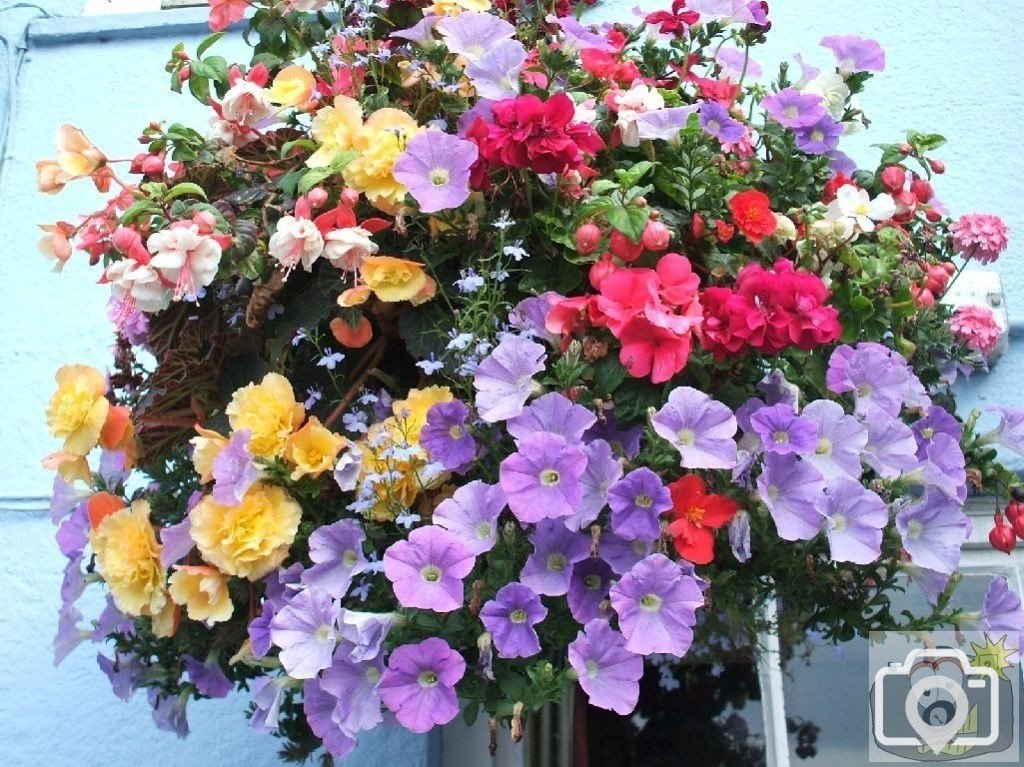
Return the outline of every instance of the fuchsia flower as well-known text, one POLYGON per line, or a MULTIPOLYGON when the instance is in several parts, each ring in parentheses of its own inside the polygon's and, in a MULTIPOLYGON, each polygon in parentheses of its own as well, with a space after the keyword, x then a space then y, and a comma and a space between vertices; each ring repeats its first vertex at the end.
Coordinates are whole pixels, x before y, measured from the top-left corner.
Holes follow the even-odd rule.
POLYGON ((993 353, 998 345, 1002 332, 1000 327, 996 321, 992 310, 984 306, 963 305, 957 308, 949 322, 949 327, 958 341, 973 350, 987 357, 993 353))
POLYGON ((402 606, 422 608, 442 612, 450 612, 463 606, 464 596, 462 579, 472 570, 475 558, 472 552, 452 533, 439 526, 432 525, 413 530, 407 540, 401 540, 391 545, 384 553, 384 573, 393 585, 396 597, 402 606))
POLYGON ((394 713, 399 723, 411 731, 418 733, 427 732, 436 725, 443 725, 453 720, 460 710, 454 686, 465 675, 466 661, 441 638, 432 637, 415 644, 402 645, 393 651, 380 681, 379 694, 386 707, 394 713))
POLYGON ((993 263, 1008 246, 1009 229, 1000 217, 994 215, 975 213, 961 216, 950 229, 954 246, 959 254, 965 259, 973 259, 983 264, 993 263))

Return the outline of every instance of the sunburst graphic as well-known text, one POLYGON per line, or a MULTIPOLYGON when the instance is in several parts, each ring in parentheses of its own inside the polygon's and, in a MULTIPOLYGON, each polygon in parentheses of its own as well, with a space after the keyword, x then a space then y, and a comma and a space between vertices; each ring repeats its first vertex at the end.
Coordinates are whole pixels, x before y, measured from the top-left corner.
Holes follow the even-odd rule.
POLYGON ((1004 671, 1014 665, 1010 660, 1014 655, 1018 655, 1020 651, 1006 646, 1006 635, 1000 636, 997 642, 993 642, 991 636, 985 634, 985 644, 977 644, 972 641, 971 646, 973 653, 970 661, 972 666, 982 668, 990 668, 996 672, 1001 680, 1008 681, 1010 680, 1004 671))

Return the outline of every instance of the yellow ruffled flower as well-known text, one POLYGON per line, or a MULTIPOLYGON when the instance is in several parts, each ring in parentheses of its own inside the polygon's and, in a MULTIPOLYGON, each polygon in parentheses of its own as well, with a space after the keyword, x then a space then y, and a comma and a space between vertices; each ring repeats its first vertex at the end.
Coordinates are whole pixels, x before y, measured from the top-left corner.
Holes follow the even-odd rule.
POLYGON ((254 581, 261 579, 279 566, 287 556, 296 534, 301 517, 301 506, 280 487, 259 481, 251 487, 239 505, 223 506, 215 502, 211 496, 204 497, 190 512, 192 538, 198 547, 203 559, 226 573, 254 581))
POLYGON ((453 16, 457 15, 464 10, 479 12, 486 12, 492 7, 491 0, 435 0, 434 4, 430 10, 434 14, 440 16, 446 15, 453 16))
POLYGON ((453 401, 454 397, 450 389, 445 386, 432 386, 422 389, 411 389, 406 399, 393 402, 392 409, 395 416, 399 418, 402 427, 409 440, 418 443, 420 432, 427 419, 427 413, 434 404, 453 401))
POLYGON ((153 615, 151 626, 154 635, 159 638, 167 638, 172 637, 176 633, 180 623, 180 607, 167 597, 164 606, 159 613, 153 615))
POLYGON ((397 302, 411 300, 427 285, 428 278, 423 264, 389 256, 366 256, 360 266, 360 276, 363 282, 382 302, 397 302))
POLYGON ((320 146, 314 154, 307 159, 306 165, 312 168, 328 166, 342 152, 352 148, 354 136, 362 129, 362 108, 358 101, 346 96, 336 96, 332 106, 324 107, 317 111, 311 123, 311 135, 320 146))
POLYGON ((250 430, 249 452, 256 458, 276 458, 283 454, 288 437, 300 426, 305 418, 304 406, 297 402, 290 382, 282 374, 268 373, 259 384, 251 384, 236 391, 226 410, 231 428, 236 431, 244 429, 250 430))
POLYGON ((213 464, 217 457, 228 443, 228 439, 217 432, 197 426, 197 436, 192 438, 190 442, 193 447, 192 461, 196 472, 200 477, 200 481, 205 484, 213 481, 213 464))
POLYGON ((333 470, 339 452, 348 443, 344 437, 329 430, 315 417, 311 417, 306 424, 288 439, 285 451, 285 458, 296 466, 291 474, 291 479, 295 481, 306 475, 318 476, 324 472, 333 470))
POLYGON ((190 619, 197 621, 222 622, 228 620, 233 612, 233 604, 230 598, 227 586, 230 578, 214 568, 203 566, 177 566, 169 579, 168 592, 174 603, 185 607, 190 619))
POLYGON ((62 170, 72 179, 88 176, 107 162, 104 155, 85 135, 81 130, 71 124, 64 124, 59 129, 57 142, 58 148, 56 161, 62 170))
POLYGON ((46 419, 51 435, 64 440, 64 452, 79 456, 86 456, 97 444, 111 405, 105 397, 107 386, 103 374, 91 367, 83 365, 68 365, 59 369, 55 376, 58 388, 46 407, 46 419))
POLYGON ((291 65, 281 70, 275 78, 267 94, 270 102, 279 105, 291 107, 301 107, 308 103, 313 93, 316 84, 315 79, 310 71, 299 65, 291 65))
POLYGON ((361 154, 345 166, 343 174, 346 183, 366 195, 367 199, 376 207, 387 212, 393 212, 405 198, 407 188, 392 176, 393 166, 405 150, 407 141, 424 130, 412 116, 401 110, 390 108, 382 108, 373 113, 352 140, 352 148, 361 154))
POLYGON ((132 505, 105 516, 96 528, 90 531, 90 543, 96 558, 97 569, 104 579, 119 609, 133 616, 145 615, 158 616, 166 605, 165 571, 160 561, 161 546, 157 541, 155 532, 149 518, 151 508, 146 500, 137 500, 132 505))

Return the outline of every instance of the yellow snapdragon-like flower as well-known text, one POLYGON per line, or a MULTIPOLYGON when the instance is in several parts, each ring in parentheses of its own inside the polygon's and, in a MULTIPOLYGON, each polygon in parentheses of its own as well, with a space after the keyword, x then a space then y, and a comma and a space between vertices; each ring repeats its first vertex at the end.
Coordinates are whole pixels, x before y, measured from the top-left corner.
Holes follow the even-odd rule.
POLYGON ((164 609, 167 599, 164 569, 160 561, 161 546, 157 541, 155 532, 149 518, 151 508, 146 500, 137 500, 130 506, 107 514, 90 534, 90 543, 96 557, 97 569, 104 579, 119 609, 132 616, 147 615, 156 617, 164 609))
POLYGON ((374 112, 352 140, 352 148, 360 154, 344 167, 343 174, 346 183, 366 195, 371 204, 386 212, 393 212, 403 200, 407 192, 406 187, 395 179, 392 172, 395 163, 405 151, 407 141, 424 130, 412 116, 401 110, 392 108, 383 108, 374 112))
POLYGON ((171 598, 176 604, 185 606, 189 618, 196 621, 223 622, 231 617, 234 607, 229 595, 227 585, 230 578, 214 568, 202 566, 177 566, 174 573, 169 578, 168 591, 171 598))
POLYGON ((256 581, 266 576, 283 562, 295 537, 301 517, 301 506, 280 487, 259 481, 251 487, 239 505, 223 506, 215 502, 211 496, 206 496, 190 512, 192 538, 204 559, 225 573, 256 581))
POLYGON ((297 65, 291 65, 281 70, 275 78, 267 94, 268 98, 271 103, 292 107, 300 107, 306 105, 312 96, 315 88, 316 82, 312 73, 304 67, 297 65))
POLYGON ((276 373, 268 373, 259 384, 251 384, 236 391, 226 410, 231 428, 236 431, 243 429, 250 429, 251 437, 248 447, 250 453, 257 458, 275 458, 283 455, 288 438, 302 423, 305 418, 304 406, 296 401, 291 384, 284 376, 276 373))
POLYGON ((362 281, 382 302, 395 302, 412 300, 427 286, 428 280, 423 264, 389 256, 369 256, 364 258, 360 266, 360 276, 362 281))
POLYGON ((362 107, 357 100, 345 96, 336 96, 332 106, 324 107, 317 111, 311 123, 311 135, 319 145, 317 151, 307 159, 306 166, 313 168, 329 166, 340 153, 353 148, 353 140, 362 127, 362 107))
POLYGON ((431 386, 423 389, 411 389, 405 399, 394 401, 392 407, 394 415, 399 418, 409 439, 418 442, 420 433, 427 418, 427 413, 434 404, 453 401, 454 397, 450 389, 445 386, 431 386))
POLYGON ((111 405, 105 397, 107 386, 103 374, 91 367, 83 365, 67 365, 59 369, 55 377, 58 388, 49 401, 46 410, 46 419, 50 432, 53 436, 64 440, 63 452, 77 456, 86 456, 98 442, 111 405))
POLYGON ((324 472, 333 470, 339 452, 348 443, 345 438, 322 425, 318 418, 312 416, 303 427, 289 437, 285 451, 285 458, 295 466, 290 478, 296 481, 307 475, 318 476, 324 472))

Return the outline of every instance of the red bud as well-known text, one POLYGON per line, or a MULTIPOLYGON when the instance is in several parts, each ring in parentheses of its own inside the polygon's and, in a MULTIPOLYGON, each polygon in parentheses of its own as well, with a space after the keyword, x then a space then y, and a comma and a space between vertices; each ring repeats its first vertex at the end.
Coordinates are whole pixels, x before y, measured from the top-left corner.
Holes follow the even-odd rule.
POLYGON ((989 541, 993 548, 1008 554, 1012 552, 1016 545, 1016 535, 1013 528, 1006 524, 1005 518, 1001 513, 997 513, 994 518, 995 520, 995 525, 989 534, 989 541))
POLYGON ((945 164, 940 160, 933 159, 929 158, 928 163, 933 173, 941 175, 945 172, 946 168, 945 164))
POLYGON ((596 251, 601 239, 601 230, 592 222, 586 222, 579 227, 575 233, 575 239, 577 252, 582 255, 588 255, 596 251))
POLYGON ((610 242, 610 249, 613 254, 624 262, 629 263, 633 262, 642 254, 644 247, 642 242, 635 243, 624 234, 618 230, 614 230, 611 235, 610 242))
POLYGON ((902 190, 904 188, 906 179, 906 171, 902 166, 896 165, 890 165, 882 172, 881 177, 882 184, 891 192, 902 190))
POLYGON ((934 197, 934 192, 930 183, 926 180, 922 178, 915 178, 911 185, 911 191, 917 198, 920 203, 926 203, 934 197))
POLYGON ((669 229, 664 224, 659 221, 648 221, 642 237, 642 243, 645 249, 649 251, 656 252, 664 251, 668 248, 671 237, 669 229))

